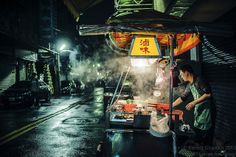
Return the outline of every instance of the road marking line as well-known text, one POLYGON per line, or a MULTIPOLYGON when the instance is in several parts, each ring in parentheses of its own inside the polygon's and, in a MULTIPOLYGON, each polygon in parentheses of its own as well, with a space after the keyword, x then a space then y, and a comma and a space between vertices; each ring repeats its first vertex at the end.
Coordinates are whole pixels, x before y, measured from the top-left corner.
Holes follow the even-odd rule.
POLYGON ((80 105, 81 107, 81 105, 76 102, 77 103, 74 103, 63 109, 51 114, 44 117, 42 117, 31 123, 27 125, 13 131, 9 133, 2 137, 0 137, 0 146, 20 136, 33 129, 44 122, 58 115, 68 111, 71 109, 76 107, 80 105))
POLYGON ((29 127, 31 128, 26 128, 28 129, 24 130, 23 131, 18 133, 18 134, 11 136, 8 138, 7 138, 1 142, 0 141, 0 146, 6 143, 11 141, 12 140, 13 140, 18 137, 33 129, 36 127, 29 127))

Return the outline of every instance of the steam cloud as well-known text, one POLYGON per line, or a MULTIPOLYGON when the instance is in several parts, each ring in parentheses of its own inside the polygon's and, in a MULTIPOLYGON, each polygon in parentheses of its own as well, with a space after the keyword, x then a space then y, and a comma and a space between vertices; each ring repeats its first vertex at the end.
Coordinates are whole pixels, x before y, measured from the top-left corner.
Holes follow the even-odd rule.
MULTIPOLYGON (((110 84, 116 85, 118 81, 119 77, 122 72, 126 72, 131 63, 129 57, 117 56, 113 53, 112 53, 110 48, 104 45, 96 49, 96 52, 93 52, 94 55, 88 58, 84 59, 81 50, 78 48, 70 52, 69 58, 70 68, 70 79, 82 81, 84 83, 95 82, 100 79, 103 79, 107 85, 110 84)), ((169 95, 169 66, 162 68, 155 62, 153 65, 147 68, 137 67, 131 67, 129 74, 127 78, 127 81, 131 82, 132 86, 133 93, 145 99, 149 98, 156 101, 164 103, 168 103, 169 95), (156 95, 154 96, 154 92, 156 95)))

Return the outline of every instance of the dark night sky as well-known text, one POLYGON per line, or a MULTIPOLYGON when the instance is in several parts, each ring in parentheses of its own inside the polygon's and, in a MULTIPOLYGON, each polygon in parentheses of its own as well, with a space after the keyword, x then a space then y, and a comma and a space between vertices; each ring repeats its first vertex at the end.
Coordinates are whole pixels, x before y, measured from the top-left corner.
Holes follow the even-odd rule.
POLYGON ((112 0, 103 0, 103 1, 95 6, 92 7, 86 10, 82 15, 79 22, 81 24, 104 24, 109 17, 114 13, 114 1, 112 0))
POLYGON ((76 44, 78 36, 78 31, 76 30, 76 26, 77 24, 71 13, 69 11, 65 5, 64 5, 62 0, 58 0, 57 7, 57 24, 58 34, 57 34, 60 39, 60 37, 62 38, 66 37, 70 39, 71 39, 72 43, 73 41, 75 45, 76 44))
MULTIPOLYGON (((58 31, 58 37, 65 37, 70 38, 73 43, 73 44, 84 43, 87 45, 94 43, 93 41, 97 42, 99 41, 104 42, 101 39, 105 38, 100 36, 94 37, 96 36, 85 37, 81 37, 76 29, 76 25, 87 24, 104 24, 109 17, 114 13, 114 4, 113 0, 105 0, 98 4, 88 9, 84 12, 81 15, 79 22, 77 23, 67 8, 63 3, 63 1, 59 0, 58 1, 58 31), (89 40, 90 41, 92 42, 90 44, 89 40)), ((97 46, 92 45, 91 44, 90 48, 95 47, 97 46)), ((87 51, 93 51, 91 50, 84 50, 87 51)))

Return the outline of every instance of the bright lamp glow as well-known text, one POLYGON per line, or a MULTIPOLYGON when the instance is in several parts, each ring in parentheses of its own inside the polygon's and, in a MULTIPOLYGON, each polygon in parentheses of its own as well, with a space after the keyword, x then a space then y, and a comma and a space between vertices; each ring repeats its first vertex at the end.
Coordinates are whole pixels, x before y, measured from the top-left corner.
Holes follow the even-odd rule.
POLYGON ((57 39, 57 41, 55 43, 55 49, 58 51, 63 51, 67 49, 69 50, 70 49, 72 45, 70 44, 72 43, 70 39, 68 38, 61 38, 57 39))
POLYGON ((65 49, 66 45, 64 44, 63 43, 59 49, 61 51, 65 49))
POLYGON ((144 59, 140 58, 131 58, 131 65, 134 67, 148 67, 152 65, 152 64, 156 62, 157 59, 152 59, 148 58, 144 59))

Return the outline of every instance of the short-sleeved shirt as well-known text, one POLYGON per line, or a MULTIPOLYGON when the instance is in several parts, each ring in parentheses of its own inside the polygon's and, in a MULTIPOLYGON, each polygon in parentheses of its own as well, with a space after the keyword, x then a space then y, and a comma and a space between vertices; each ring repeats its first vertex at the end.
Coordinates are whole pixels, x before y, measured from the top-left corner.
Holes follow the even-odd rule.
MULTIPOLYGON (((211 117, 211 102, 209 98, 195 105, 194 112, 194 127, 195 127, 202 130, 206 130, 210 129, 212 124, 211 117)), ((185 91, 181 97, 181 98, 184 102, 190 94, 191 93, 192 93, 194 100, 195 100, 201 97, 204 93, 208 94, 210 93, 210 89, 206 82, 198 77, 195 77, 193 82, 191 85, 190 82, 187 86, 185 91)))

